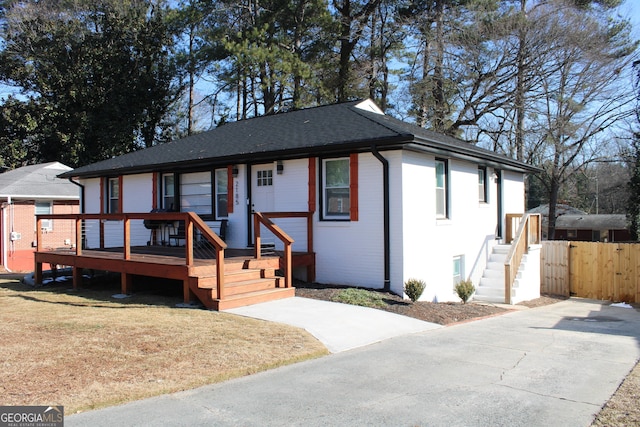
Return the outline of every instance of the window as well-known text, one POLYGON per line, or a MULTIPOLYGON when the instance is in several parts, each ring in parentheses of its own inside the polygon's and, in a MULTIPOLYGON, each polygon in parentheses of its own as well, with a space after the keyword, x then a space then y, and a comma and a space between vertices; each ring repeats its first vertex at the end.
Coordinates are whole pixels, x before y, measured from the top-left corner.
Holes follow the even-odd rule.
POLYGON ((436 177, 436 218, 448 218, 448 168, 447 161, 436 159, 435 165, 436 177))
MULTIPOLYGON (((52 213, 52 202, 35 202, 35 215, 44 215, 52 213)), ((47 231, 51 231, 53 227, 52 219, 42 219, 41 222, 41 229, 47 231)), ((36 220, 36 228, 37 226, 37 218, 36 220)))
POLYGON ((211 215, 213 212, 213 191, 212 187, 213 173, 210 169, 209 171, 181 174, 179 179, 180 209, 181 212, 193 212, 199 215, 211 215))
POLYGON ((119 196, 120 198, 119 189, 119 178, 108 178, 107 195, 107 203, 106 205, 107 213, 119 213, 119 196))
POLYGON ((350 162, 348 158, 338 159, 324 160, 323 165, 324 211, 324 217, 330 219, 350 219, 350 162))
POLYGON ((161 207, 166 210, 174 210, 175 187, 174 182, 174 174, 163 174, 162 177, 162 194, 161 207))
POLYGON ((460 281, 464 280, 464 256, 454 256, 453 261, 453 286, 457 285, 460 281))
POLYGON ((273 171, 271 170, 261 170, 257 171, 257 186, 270 186, 273 184, 272 177, 273 171))
POLYGON ((567 238, 573 238, 573 239, 577 238, 577 230, 575 229, 571 229, 567 230, 567 238))
POLYGON ((215 201, 216 205, 215 208, 216 218, 228 218, 228 176, 227 169, 216 169, 215 172, 215 201))
POLYGON ((478 178, 479 198, 479 202, 487 202, 487 197, 486 174, 486 168, 484 167, 478 167, 478 178))

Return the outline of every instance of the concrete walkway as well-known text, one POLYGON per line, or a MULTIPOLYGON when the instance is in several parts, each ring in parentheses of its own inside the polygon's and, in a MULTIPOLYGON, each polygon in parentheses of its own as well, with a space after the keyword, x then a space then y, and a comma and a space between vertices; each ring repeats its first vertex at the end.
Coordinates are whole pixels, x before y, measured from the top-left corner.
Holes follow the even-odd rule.
POLYGON ((469 323, 391 338, 376 344, 218 384, 105 409, 66 417, 64 425, 73 426, 409 426, 589 426, 594 416, 615 391, 640 356, 640 313, 634 309, 612 307, 596 301, 572 299, 549 306, 515 312, 469 323))
POLYGON ((225 312, 239 315, 291 325, 305 329, 325 345, 330 352, 335 353, 375 343, 392 337, 435 329, 443 327, 437 324, 426 322, 384 311, 344 304, 306 298, 295 297, 228 310, 225 312))

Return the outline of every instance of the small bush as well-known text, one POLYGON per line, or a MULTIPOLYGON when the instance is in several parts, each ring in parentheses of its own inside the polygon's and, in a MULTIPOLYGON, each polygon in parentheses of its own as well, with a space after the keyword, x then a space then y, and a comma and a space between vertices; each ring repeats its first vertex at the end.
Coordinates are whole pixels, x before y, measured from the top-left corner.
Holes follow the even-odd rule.
POLYGON ((460 281, 455 287, 455 290, 457 294, 461 299, 463 303, 466 303, 471 297, 475 291, 475 288, 471 281, 471 280, 460 281))
POLYGON ((354 288, 347 288, 339 292, 334 299, 338 302, 354 305, 356 305, 373 308, 378 308, 386 306, 386 305, 381 294, 377 292, 354 288))
POLYGON ((427 284, 423 281, 418 279, 409 279, 404 285, 404 291, 411 301, 415 302, 419 299, 423 292, 427 284))

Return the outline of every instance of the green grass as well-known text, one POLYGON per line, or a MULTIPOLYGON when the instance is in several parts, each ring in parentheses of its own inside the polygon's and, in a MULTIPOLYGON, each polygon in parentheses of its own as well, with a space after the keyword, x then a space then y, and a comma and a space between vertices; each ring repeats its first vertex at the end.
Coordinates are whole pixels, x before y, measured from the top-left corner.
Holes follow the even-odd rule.
POLYGON ((374 308, 378 308, 386 306, 386 302, 384 302, 381 294, 377 292, 365 290, 363 289, 349 288, 340 291, 335 297, 335 301, 348 304, 374 308))

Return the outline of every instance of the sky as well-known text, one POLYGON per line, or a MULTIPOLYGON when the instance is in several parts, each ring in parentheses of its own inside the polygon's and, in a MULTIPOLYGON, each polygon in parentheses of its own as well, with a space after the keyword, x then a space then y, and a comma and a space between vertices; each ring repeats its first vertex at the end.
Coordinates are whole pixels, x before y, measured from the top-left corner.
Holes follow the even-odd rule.
MULTIPOLYGON (((632 35, 636 40, 640 40, 640 0, 625 0, 620 9, 620 15, 624 18, 629 18, 633 26, 632 35)), ((0 84, 0 101, 4 100, 9 95, 15 92, 15 88, 8 87, 0 84)))

